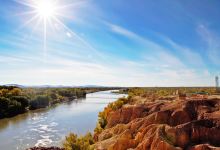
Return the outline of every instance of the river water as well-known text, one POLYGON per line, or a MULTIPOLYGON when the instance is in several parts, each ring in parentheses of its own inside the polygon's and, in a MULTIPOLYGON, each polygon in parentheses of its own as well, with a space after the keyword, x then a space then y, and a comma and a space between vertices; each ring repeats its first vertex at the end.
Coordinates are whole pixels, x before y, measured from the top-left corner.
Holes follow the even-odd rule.
POLYGON ((65 138, 65 136, 72 132, 82 135, 89 131, 93 132, 93 130, 96 126, 98 113, 103 110, 103 109, 108 103, 116 100, 120 97, 127 96, 123 94, 115 94, 110 91, 103 91, 101 92, 87 94, 85 98, 77 100, 67 103, 60 104, 52 108, 33 111, 23 114, 17 116, 12 118, 0 120, 0 150, 24 150, 29 147, 38 146, 60 146, 65 138))

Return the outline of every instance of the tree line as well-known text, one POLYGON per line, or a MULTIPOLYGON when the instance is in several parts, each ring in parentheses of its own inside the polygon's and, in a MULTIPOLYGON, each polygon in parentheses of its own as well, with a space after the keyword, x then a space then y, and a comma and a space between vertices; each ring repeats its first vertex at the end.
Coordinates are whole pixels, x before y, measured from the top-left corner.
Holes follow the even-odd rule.
POLYGON ((87 93, 95 92, 103 90, 107 90, 110 88, 21 88, 13 86, 0 86, 0 119, 8 117, 12 117, 18 114, 20 114, 26 112, 26 111, 35 109, 48 107, 55 104, 59 103, 73 100, 77 98, 81 98, 86 96, 86 92, 87 93))

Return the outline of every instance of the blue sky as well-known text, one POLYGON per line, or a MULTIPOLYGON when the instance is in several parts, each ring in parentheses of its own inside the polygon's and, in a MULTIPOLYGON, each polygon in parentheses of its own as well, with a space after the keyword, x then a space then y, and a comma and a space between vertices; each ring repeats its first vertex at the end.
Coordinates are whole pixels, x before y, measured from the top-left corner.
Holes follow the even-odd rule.
POLYGON ((214 76, 220 75, 220 28, 219 30, 220 22, 220 1, 216 0, 183 0, 185 1, 177 0, 113 0, 109 1, 97 0, 60 0, 58 3, 60 15, 56 15, 57 20, 47 20, 46 49, 44 46, 44 26, 43 21, 38 18, 32 19, 36 14, 28 13, 34 9, 21 3, 27 3, 32 4, 34 0, 0 0, 0 84, 11 84, 9 83, 28 85, 89 85, 128 86, 214 86, 214 76))

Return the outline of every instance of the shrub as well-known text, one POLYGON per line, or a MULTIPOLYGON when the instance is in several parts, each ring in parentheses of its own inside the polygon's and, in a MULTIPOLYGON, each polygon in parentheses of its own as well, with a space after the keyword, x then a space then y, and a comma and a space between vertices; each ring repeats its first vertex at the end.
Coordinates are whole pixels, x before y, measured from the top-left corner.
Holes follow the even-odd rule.
POLYGON ((63 146, 65 150, 91 150, 93 149, 91 145, 94 144, 94 141, 91 133, 88 133, 84 136, 78 137, 76 134, 70 133, 66 138, 63 144, 63 146))
POLYGON ((98 124, 103 130, 107 124, 107 114, 104 113, 106 112, 100 112, 98 116, 98 124))
POLYGON ((10 100, 8 98, 0 97, 0 118, 3 118, 7 116, 7 112, 10 102, 10 100))
POLYGON ((10 92, 10 94, 14 96, 18 96, 21 95, 22 91, 20 88, 13 88, 10 92))
POLYGON ((14 96, 12 97, 11 98, 11 99, 21 103, 22 107, 24 107, 24 108, 29 106, 29 101, 27 97, 23 96, 14 96))
POLYGON ((117 101, 110 103, 107 107, 111 108, 112 110, 116 110, 121 108, 123 105, 128 103, 130 99, 123 97, 124 98, 119 98, 117 101))
POLYGON ((22 106, 20 102, 15 101, 11 101, 9 107, 8 105, 7 115, 5 116, 10 117, 11 117, 21 113, 25 111, 25 110, 22 106))
POLYGON ((45 95, 38 95, 40 96, 36 96, 30 103, 30 109, 35 109, 48 107, 50 104, 50 97, 45 95))
POLYGON ((8 117, 12 117, 13 116, 21 113, 25 111, 25 107, 23 107, 21 103, 17 101, 13 100, 8 99, 10 98, 0 97, 0 118, 8 117))
POLYGON ((109 113, 109 112, 119 109, 125 104, 126 104, 131 101, 130 97, 128 98, 122 97, 124 98, 120 98, 116 101, 108 104, 108 106, 101 112, 99 112, 98 118, 98 122, 94 131, 95 133, 99 133, 103 130, 101 129, 104 129, 107 124, 107 117, 109 113))

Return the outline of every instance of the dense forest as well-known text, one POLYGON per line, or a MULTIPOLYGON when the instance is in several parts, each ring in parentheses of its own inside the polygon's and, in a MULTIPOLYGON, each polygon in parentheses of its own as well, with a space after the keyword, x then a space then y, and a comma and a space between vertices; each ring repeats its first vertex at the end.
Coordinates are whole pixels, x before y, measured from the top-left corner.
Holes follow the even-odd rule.
POLYGON ((59 103, 73 100, 77 98, 81 98, 86 96, 86 93, 96 92, 98 91, 111 89, 113 88, 21 88, 13 86, 0 86, 0 119, 7 117, 12 117, 18 114, 20 114, 26 112, 27 110, 31 110, 35 109, 48 107, 55 104, 59 103))

